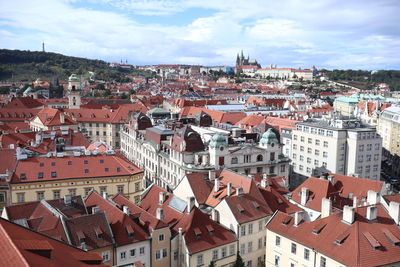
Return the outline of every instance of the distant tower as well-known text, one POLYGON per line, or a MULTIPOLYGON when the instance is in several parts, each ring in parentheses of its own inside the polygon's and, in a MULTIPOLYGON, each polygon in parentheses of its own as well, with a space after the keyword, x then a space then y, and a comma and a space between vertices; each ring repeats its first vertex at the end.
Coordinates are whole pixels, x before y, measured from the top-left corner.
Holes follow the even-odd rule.
POLYGON ((45 43, 43 41, 42 46, 42 52, 45 52, 45 43))
POLYGON ((69 78, 68 83, 68 95, 69 105, 69 109, 79 109, 81 104, 81 84, 80 80, 77 76, 76 74, 72 74, 69 78))

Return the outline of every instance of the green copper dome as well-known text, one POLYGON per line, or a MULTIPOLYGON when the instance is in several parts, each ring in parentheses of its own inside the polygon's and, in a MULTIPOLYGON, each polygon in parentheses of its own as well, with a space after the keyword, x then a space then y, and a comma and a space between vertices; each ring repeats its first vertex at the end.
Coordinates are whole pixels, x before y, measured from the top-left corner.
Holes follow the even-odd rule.
POLYGON ((72 74, 69 78, 69 82, 73 82, 78 81, 79 83, 80 80, 77 76, 76 74, 72 74))
POLYGON ((279 143, 278 139, 277 139, 276 135, 273 131, 272 128, 269 128, 262 136, 262 137, 260 141, 261 144, 268 144, 275 143, 279 143))
POLYGON ((211 139, 210 144, 209 144, 211 148, 217 148, 221 146, 226 146, 228 145, 226 139, 227 138, 220 134, 215 134, 211 139))

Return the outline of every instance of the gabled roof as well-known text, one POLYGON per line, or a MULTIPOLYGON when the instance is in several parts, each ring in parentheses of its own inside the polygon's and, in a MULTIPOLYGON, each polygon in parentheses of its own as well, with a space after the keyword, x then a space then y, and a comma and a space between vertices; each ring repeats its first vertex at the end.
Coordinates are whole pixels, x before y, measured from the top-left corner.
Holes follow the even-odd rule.
POLYGON ((342 221, 342 212, 337 212, 327 217, 310 222, 302 222, 294 228, 293 224, 295 219, 291 219, 287 224, 283 223, 288 215, 279 211, 267 225, 267 229, 285 237, 298 242, 305 246, 313 249, 322 254, 335 260, 344 265, 361 267, 389 265, 400 262, 400 244, 394 245, 390 237, 400 238, 400 231, 386 212, 382 205, 376 205, 378 215, 376 220, 370 222, 365 218, 367 207, 356 208, 355 213, 355 221, 351 225, 342 221), (315 229, 320 228, 325 225, 316 235, 315 229))
POLYGON ((127 214, 126 214, 114 203, 107 199, 105 199, 101 196, 95 191, 91 191, 91 192, 87 197, 85 201, 88 210, 92 210, 93 207, 98 207, 100 211, 103 211, 106 215, 114 236, 116 244, 119 246, 135 242, 138 242, 146 240, 150 237, 149 233, 147 232, 127 214))
POLYGON ((0 255, 2 263, 6 266, 91 266, 95 265, 100 266, 108 266, 102 264, 102 258, 100 255, 93 253, 88 253, 46 236, 35 232, 10 222, 0 217, 0 255))
POLYGON ((359 203, 364 197, 366 199, 368 191, 372 190, 376 192, 381 192, 384 185, 383 181, 379 181, 336 174, 328 174, 333 176, 333 183, 326 179, 310 177, 292 192, 292 200, 297 203, 301 203, 301 191, 303 187, 308 188, 309 192, 309 196, 305 206, 316 211, 321 211, 322 198, 330 198, 334 207, 341 209, 345 205, 353 205, 353 197, 357 197, 359 203))
POLYGON ((46 108, 41 109, 36 115, 42 123, 43 125, 48 126, 73 125, 77 123, 72 119, 72 118, 67 115, 65 115, 60 111, 56 109, 46 107, 46 108), (62 122, 62 115, 64 118, 64 122, 62 122))
POLYGON ((32 109, 39 108, 43 106, 43 103, 33 98, 29 97, 18 97, 16 98, 12 98, 12 99, 9 103, 4 106, 4 108, 16 108, 20 109, 21 108, 32 109))

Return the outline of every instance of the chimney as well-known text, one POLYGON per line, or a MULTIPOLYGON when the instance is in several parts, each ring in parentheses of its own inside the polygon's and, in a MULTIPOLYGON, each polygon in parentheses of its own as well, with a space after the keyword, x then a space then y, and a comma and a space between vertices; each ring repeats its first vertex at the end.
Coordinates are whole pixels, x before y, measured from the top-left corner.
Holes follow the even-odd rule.
POLYGON ((65 123, 65 117, 63 112, 60 112, 60 123, 63 124, 65 123))
POLYGON ((209 170, 209 180, 211 180, 211 181, 215 179, 216 177, 216 171, 214 170, 209 170))
POLYGON ((239 196, 243 195, 243 188, 242 187, 238 187, 236 190, 236 195, 239 196))
POLYGON ((219 222, 219 215, 217 210, 214 209, 211 211, 212 219, 213 220, 217 222, 219 222))
POLYGON ((372 205, 374 206, 368 206, 367 209, 366 218, 370 221, 376 220, 377 218, 377 210, 376 206, 372 205))
POLYGON ((355 216, 355 212, 353 208, 351 206, 345 205, 343 209, 343 221, 349 224, 352 224, 354 222, 355 216))
POLYGON ((301 222, 302 221, 304 216, 304 212, 302 211, 298 211, 295 213, 294 222, 294 226, 298 226, 301 222))
POLYGON ((156 217, 157 219, 162 221, 163 219, 164 221, 164 213, 162 208, 157 208, 156 213, 156 217))
POLYGON ((331 215, 332 203, 330 199, 326 198, 322 198, 321 213, 321 218, 323 218, 327 217, 331 215))
POLYGON ((368 201, 369 205, 372 205, 379 204, 380 200, 379 197, 379 193, 376 192, 372 190, 368 190, 367 195, 367 203, 368 201))
POLYGON ((187 197, 187 212, 189 215, 191 211, 195 205, 195 198, 193 197, 187 197))
POLYGON ((227 185, 227 196, 230 196, 232 192, 232 185, 233 184, 229 183, 227 185))
POLYGON ((128 206, 123 206, 123 212, 128 215, 130 215, 130 210, 128 206))
POLYGON ((268 177, 266 173, 264 173, 262 177, 261 183, 261 187, 263 188, 266 188, 268 185, 268 177))
POLYGON ((165 198, 166 196, 165 192, 160 192, 159 195, 159 204, 161 205, 165 202, 165 198))
POLYGON ((108 193, 105 191, 102 192, 102 197, 107 200, 108 198, 108 193))
POLYGON ((396 225, 399 225, 400 223, 400 203, 398 202, 391 201, 389 205, 389 214, 393 219, 395 221, 396 225))
POLYGON ((217 177, 214 181, 214 192, 218 192, 220 188, 220 182, 218 178, 217 177))
POLYGON ((95 206, 93 207, 92 208, 92 214, 100 213, 98 212, 100 211, 99 207, 95 206))
POLYGON ((305 206, 308 199, 308 196, 309 192, 308 188, 304 187, 302 187, 301 190, 301 205, 305 206))
POLYGON ((358 201, 357 197, 354 197, 353 200, 353 208, 356 208, 358 203, 358 201))
POLYGON ((328 180, 333 186, 334 182, 334 176, 332 175, 328 175, 328 180))

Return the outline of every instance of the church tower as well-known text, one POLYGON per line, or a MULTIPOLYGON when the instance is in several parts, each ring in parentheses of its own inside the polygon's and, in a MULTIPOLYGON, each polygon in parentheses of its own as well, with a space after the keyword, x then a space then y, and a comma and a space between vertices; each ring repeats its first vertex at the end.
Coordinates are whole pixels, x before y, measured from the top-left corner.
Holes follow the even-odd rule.
POLYGON ((79 109, 81 104, 81 84, 80 80, 77 76, 76 74, 72 74, 69 78, 68 82, 68 95, 69 105, 69 109, 79 109))

